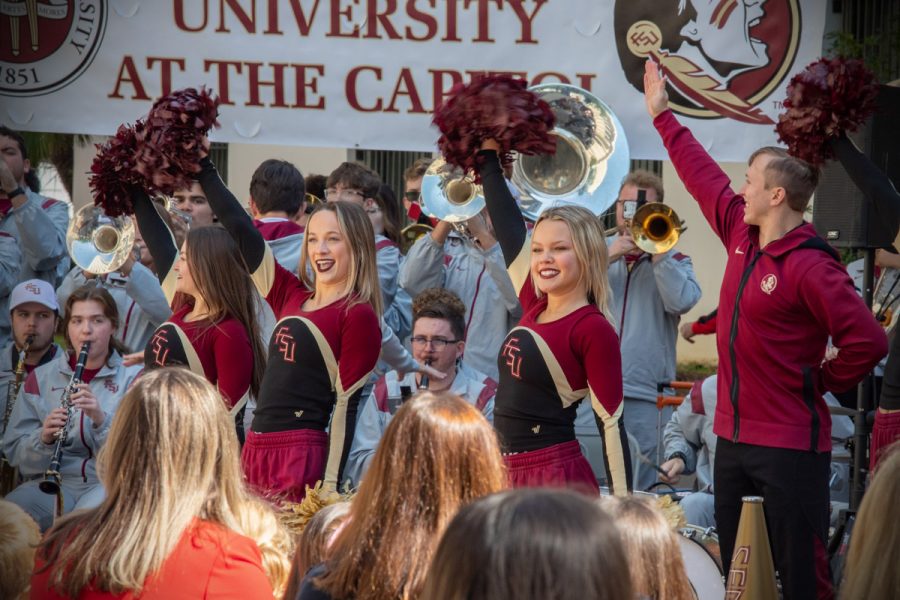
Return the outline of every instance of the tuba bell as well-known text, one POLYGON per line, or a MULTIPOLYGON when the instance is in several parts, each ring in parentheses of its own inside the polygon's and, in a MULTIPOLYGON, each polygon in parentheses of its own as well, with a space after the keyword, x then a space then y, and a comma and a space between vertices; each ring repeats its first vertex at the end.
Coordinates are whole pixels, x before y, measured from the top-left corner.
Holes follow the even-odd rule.
POLYGON ((83 270, 98 275, 116 271, 124 264, 132 252, 135 239, 135 229, 131 218, 127 216, 113 218, 106 215, 100 207, 93 205, 86 205, 76 212, 68 228, 66 238, 67 248, 74 263, 83 270))
POLYGON ((548 103, 556 119, 556 125, 551 133, 556 139, 556 153, 552 155, 519 155, 513 167, 512 182, 520 193, 519 203, 525 217, 534 221, 544 209, 558 202, 579 204, 599 216, 612 206, 618 195, 621 182, 629 171, 630 161, 629 147, 620 121, 606 104, 587 91, 572 85, 555 83, 534 86, 529 89, 548 103))
POLYGON ((674 210, 665 204, 656 202, 645 204, 635 211, 633 218, 631 219, 630 230, 635 243, 640 249, 650 254, 660 254, 668 251, 675 245, 686 228, 674 210))

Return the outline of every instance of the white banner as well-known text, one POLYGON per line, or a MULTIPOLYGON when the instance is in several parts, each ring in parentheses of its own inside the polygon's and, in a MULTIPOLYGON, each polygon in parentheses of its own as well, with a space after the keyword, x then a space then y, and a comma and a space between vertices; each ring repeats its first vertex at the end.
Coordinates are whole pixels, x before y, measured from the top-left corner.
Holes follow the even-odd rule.
POLYGON ((743 161, 755 147, 775 143, 774 126, 789 78, 820 55, 827 3, 818 0, 99 0, 0 0, 0 121, 16 129, 111 135, 119 124, 144 116, 154 98, 176 88, 205 85, 221 95, 220 128, 212 133, 212 140, 320 147, 432 150, 438 133, 430 124, 431 111, 453 84, 487 72, 512 73, 534 83, 564 81, 587 88, 611 106, 623 124, 634 158, 657 159, 666 156, 645 112, 640 86, 643 62, 649 57, 660 62, 668 73, 673 107, 719 161, 743 161))

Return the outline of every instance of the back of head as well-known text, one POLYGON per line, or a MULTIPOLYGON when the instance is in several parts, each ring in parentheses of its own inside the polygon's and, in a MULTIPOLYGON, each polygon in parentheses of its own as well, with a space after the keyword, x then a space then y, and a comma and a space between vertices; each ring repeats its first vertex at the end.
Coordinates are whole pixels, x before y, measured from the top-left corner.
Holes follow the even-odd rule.
POLYGON ((393 597, 418 597, 428 564, 438 540, 447 524, 460 507, 477 498, 506 488, 506 475, 495 432, 480 411, 457 396, 426 392, 404 403, 388 426, 352 505, 348 523, 335 540, 332 559, 320 585, 335 597, 354 597, 358 600, 393 597))
POLYGON ((638 496, 604 498, 601 505, 611 513, 619 529, 628 559, 635 594, 655 600, 693 600, 694 596, 688 579, 676 533, 660 510, 650 498, 638 496))
POLYGON ((350 502, 342 501, 321 508, 308 522, 299 536, 288 586, 283 596, 287 600, 293 600, 297 595, 300 589, 300 585, 307 571, 314 566, 324 562, 327 558, 330 545, 335 534, 346 521, 349 515, 350 502))
POLYGON ((260 213, 267 213, 275 211, 285 211, 289 216, 295 214, 300 208, 303 202, 306 191, 305 181, 301 173, 291 162, 275 159, 269 159, 260 164, 252 176, 250 184, 250 194, 260 213))
MULTIPOLYGON (((314 196, 320 200, 324 201, 327 178, 325 175, 317 174, 310 174, 305 177, 305 188, 307 193, 314 196)), ((311 208, 308 207, 308 212, 311 212, 311 208)))
POLYGON ((424 176, 430 164, 435 160, 431 157, 423 157, 417 159, 409 166, 404 170, 404 181, 412 181, 424 177, 424 176))
POLYGON ((124 396, 114 416, 108 438, 98 456, 98 473, 107 493, 102 505, 92 510, 73 513, 62 519, 49 533, 42 547, 42 555, 52 570, 51 583, 73 597, 90 581, 99 590, 140 590, 147 576, 157 571, 194 519, 210 521, 240 532, 235 512, 247 499, 239 463, 239 449, 232 419, 216 389, 205 379, 183 368, 165 368, 144 373, 124 396))
POLYGON ((496 598, 514 598, 518 600, 580 600, 587 597, 596 600, 617 600, 633 598, 626 557, 617 530, 611 518, 592 500, 570 491, 541 489, 522 489, 489 496, 461 509, 448 527, 435 554, 427 579, 423 598, 440 598, 444 600, 492 600, 496 598))
POLYGON ((34 559, 35 550, 41 539, 40 529, 35 521, 19 506, 4 500, 0 500, 0 598, 15 600, 27 598, 34 559))
POLYGON ((900 441, 892 445, 878 464, 871 484, 864 495, 852 534, 846 567, 847 576, 841 587, 840 596, 842 600, 854 600, 860 598, 871 600, 885 600, 897 598, 897 593, 900 588, 900 571, 896 568, 900 560, 900 524, 892 517, 896 512, 897 500, 900 496, 900 441))
POLYGON ((291 570, 291 559, 294 549, 294 538, 290 532, 277 517, 273 508, 260 499, 252 498, 238 507, 235 515, 240 533, 256 542, 262 556, 262 565, 276 597, 281 596, 287 587, 291 570))

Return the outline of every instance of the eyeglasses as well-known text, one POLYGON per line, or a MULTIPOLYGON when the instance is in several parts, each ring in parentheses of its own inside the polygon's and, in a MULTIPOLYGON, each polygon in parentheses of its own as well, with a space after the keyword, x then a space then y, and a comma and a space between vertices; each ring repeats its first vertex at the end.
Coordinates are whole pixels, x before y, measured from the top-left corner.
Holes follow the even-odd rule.
POLYGON ((407 200, 411 202, 417 202, 419 199, 421 194, 419 190, 412 190, 404 192, 404 195, 407 200))
POLYGON ((442 338, 428 338, 421 336, 416 336, 411 338, 411 342, 414 346, 423 347, 430 343, 435 350, 440 351, 444 349, 449 344, 458 342, 461 340, 449 340, 442 338))
POLYGON ((364 193, 357 190, 350 189, 338 190, 334 188, 327 188, 325 191, 326 200, 331 201, 346 201, 351 202, 358 198, 365 198, 364 193))

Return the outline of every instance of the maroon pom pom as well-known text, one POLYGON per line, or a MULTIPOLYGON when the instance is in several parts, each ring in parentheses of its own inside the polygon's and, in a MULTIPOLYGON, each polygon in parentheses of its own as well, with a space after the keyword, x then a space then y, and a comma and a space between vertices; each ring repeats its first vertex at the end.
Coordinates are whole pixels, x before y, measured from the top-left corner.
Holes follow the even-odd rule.
POLYGON ((776 129, 780 140, 786 144, 791 155, 818 166, 835 155, 827 141, 843 132, 853 132, 874 112, 878 93, 878 83, 874 75, 858 60, 840 58, 832 59, 823 58, 809 65, 792 79, 787 89, 787 98, 784 102, 785 111, 779 117, 776 129))
POLYGON ((206 136, 211 128, 218 125, 217 117, 219 100, 206 89, 188 88, 176 91, 156 101, 146 119, 146 130, 138 134, 136 168, 147 180, 151 189, 167 195, 191 185, 193 175, 200 171, 199 161, 208 154, 209 146, 206 136))
POLYGON ((137 138, 143 132, 144 124, 139 121, 135 126, 121 125, 114 136, 103 144, 96 144, 98 151, 91 165, 91 174, 89 183, 96 205, 101 207, 107 215, 114 217, 133 214, 129 190, 132 186, 147 187, 147 181, 136 171, 136 158, 137 138))
POLYGON ((548 104, 526 89, 526 82, 506 76, 490 76, 477 79, 469 84, 458 84, 451 89, 449 98, 435 111, 433 122, 441 132, 438 147, 446 161, 467 171, 477 173, 475 166, 476 154, 485 140, 494 138, 499 144, 501 161, 505 166, 512 162, 512 150, 521 154, 550 154, 556 151, 555 139, 549 134, 554 126, 554 116, 548 104))

